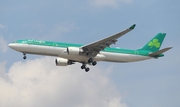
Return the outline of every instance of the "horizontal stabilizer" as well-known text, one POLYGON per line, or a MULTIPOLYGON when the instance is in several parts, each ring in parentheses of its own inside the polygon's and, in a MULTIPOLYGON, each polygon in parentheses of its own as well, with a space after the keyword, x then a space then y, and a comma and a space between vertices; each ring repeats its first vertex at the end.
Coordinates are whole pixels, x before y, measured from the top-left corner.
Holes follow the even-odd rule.
POLYGON ((163 49, 162 49, 156 52, 154 52, 149 54, 150 57, 154 57, 159 55, 167 51, 173 47, 168 47, 163 49))

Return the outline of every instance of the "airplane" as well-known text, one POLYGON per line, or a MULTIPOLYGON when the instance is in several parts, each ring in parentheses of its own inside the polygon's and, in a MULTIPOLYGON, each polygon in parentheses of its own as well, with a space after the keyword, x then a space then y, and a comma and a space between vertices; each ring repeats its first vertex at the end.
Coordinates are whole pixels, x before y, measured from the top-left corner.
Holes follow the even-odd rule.
POLYGON ((9 47, 13 49, 22 53, 24 54, 23 59, 27 59, 26 54, 31 54, 42 55, 59 57, 55 59, 55 62, 56 66, 65 66, 75 64, 75 62, 83 63, 82 64, 81 69, 85 69, 86 73, 87 72, 91 69, 86 65, 90 65, 95 66, 99 61, 114 62, 121 62, 119 63, 131 62, 140 61, 154 58, 156 59, 160 57, 163 57, 164 55, 163 53, 167 51, 173 47, 169 47, 159 50, 166 35, 166 33, 159 33, 146 44, 141 48, 139 49, 134 50, 117 48, 111 48, 110 45, 114 44, 119 40, 116 40, 125 34, 131 31, 135 28, 136 24, 135 24, 130 27, 118 33, 113 35, 89 44, 84 45, 78 44, 55 42, 40 40, 27 39, 25 40, 17 40, 9 44, 9 47))

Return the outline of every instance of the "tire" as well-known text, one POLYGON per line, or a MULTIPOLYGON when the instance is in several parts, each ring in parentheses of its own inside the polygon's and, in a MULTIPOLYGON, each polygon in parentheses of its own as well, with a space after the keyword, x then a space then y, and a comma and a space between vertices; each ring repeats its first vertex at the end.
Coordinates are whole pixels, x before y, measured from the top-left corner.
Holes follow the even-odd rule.
POLYGON ((95 61, 91 63, 93 64, 92 65, 94 66, 98 63, 95 61))
POLYGON ((86 68, 85 71, 87 72, 91 69, 88 68, 86 68))
POLYGON ((85 69, 85 65, 83 65, 82 64, 81 69, 85 69))
POLYGON ((91 57, 88 61, 88 63, 91 63, 92 62, 92 58, 91 57))
POLYGON ((23 59, 26 59, 28 57, 24 56, 23 59))

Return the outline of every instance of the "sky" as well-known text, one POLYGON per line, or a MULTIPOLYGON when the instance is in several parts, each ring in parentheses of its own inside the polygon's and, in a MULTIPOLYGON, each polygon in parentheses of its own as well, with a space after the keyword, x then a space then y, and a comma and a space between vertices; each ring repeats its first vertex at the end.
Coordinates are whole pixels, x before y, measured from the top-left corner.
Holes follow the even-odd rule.
POLYGON ((21 107, 37 107, 41 106, 48 107, 57 107, 61 106, 66 107, 170 107, 180 107, 180 66, 179 68, 180 60, 180 47, 180 30, 179 32, 180 24, 180 13, 180 0, 151 0, 147 1, 141 0, 77 0, 73 1, 65 0, 33 0, 29 1, 25 0, 8 0, 2 0, 0 4, 0 62, 0 107, 10 107, 14 106, 21 107), (173 47, 170 51, 166 52, 164 57, 157 59, 153 59, 145 61, 129 63, 114 63, 100 62, 87 73, 80 69, 81 64, 77 64, 65 67, 57 67, 54 62, 57 57, 52 57, 33 55, 27 55, 28 59, 24 60, 22 59, 23 55, 9 48, 7 44, 19 39, 33 39, 53 41, 83 44, 87 44, 119 32, 129 27, 134 24, 137 25, 135 29, 129 33, 118 39, 117 44, 111 46, 130 49, 138 49, 145 45, 150 39, 160 32, 167 34, 162 46, 162 48, 171 46, 173 47))

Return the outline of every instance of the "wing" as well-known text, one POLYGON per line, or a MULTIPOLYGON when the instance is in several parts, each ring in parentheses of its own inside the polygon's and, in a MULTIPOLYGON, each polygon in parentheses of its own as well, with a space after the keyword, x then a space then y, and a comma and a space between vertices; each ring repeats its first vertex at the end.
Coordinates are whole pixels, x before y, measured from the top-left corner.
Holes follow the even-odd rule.
POLYGON ((97 55, 100 51, 106 49, 104 48, 111 46, 109 45, 114 44, 116 43, 118 38, 122 36, 135 28, 136 25, 135 24, 133 25, 127 29, 123 31, 113 35, 105 38, 101 40, 91 43, 87 45, 82 46, 81 48, 83 49, 83 53, 87 54, 89 56, 93 56, 93 57, 97 55))

